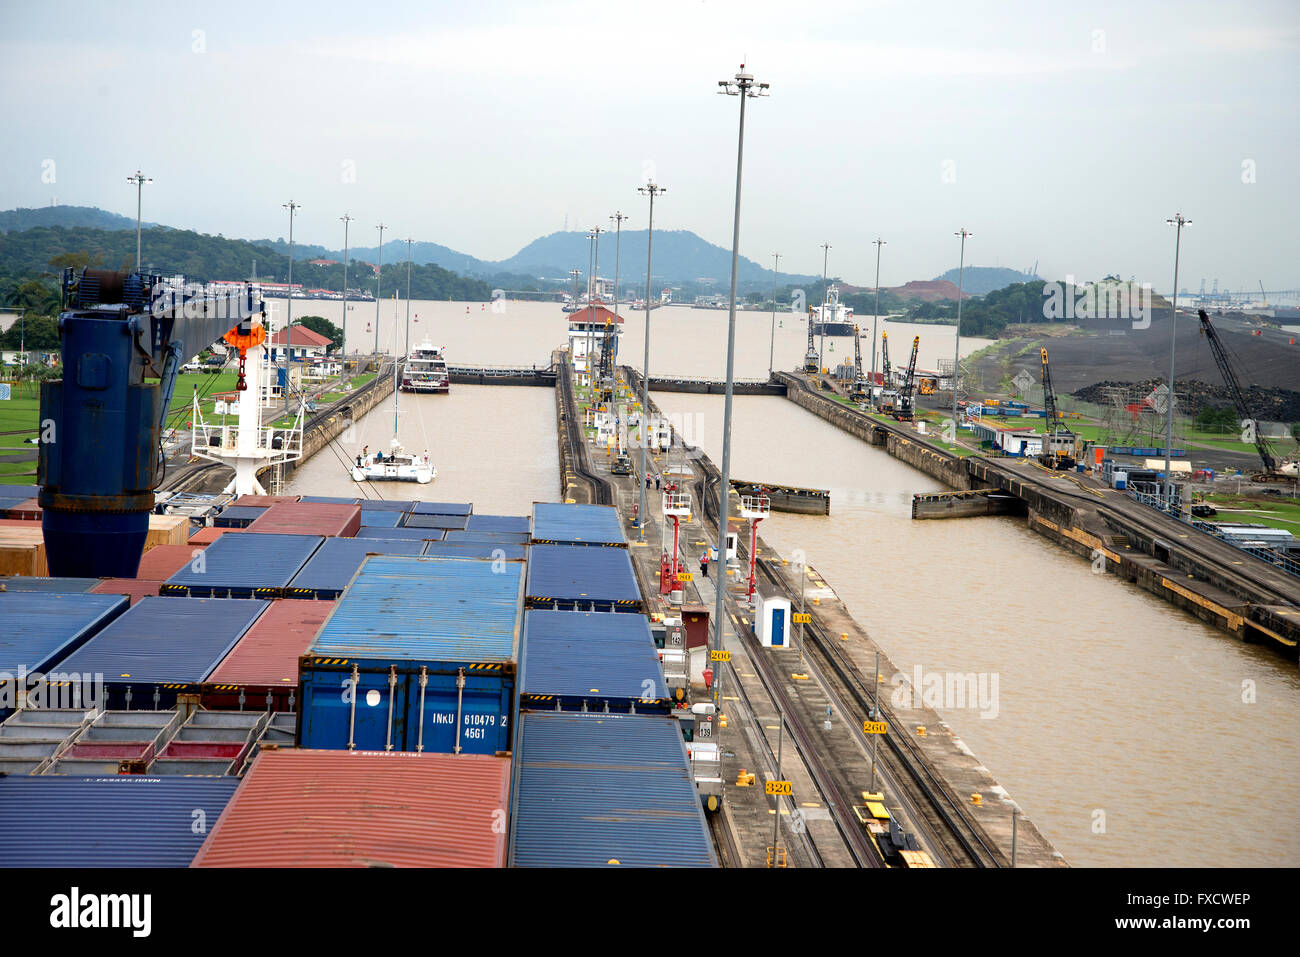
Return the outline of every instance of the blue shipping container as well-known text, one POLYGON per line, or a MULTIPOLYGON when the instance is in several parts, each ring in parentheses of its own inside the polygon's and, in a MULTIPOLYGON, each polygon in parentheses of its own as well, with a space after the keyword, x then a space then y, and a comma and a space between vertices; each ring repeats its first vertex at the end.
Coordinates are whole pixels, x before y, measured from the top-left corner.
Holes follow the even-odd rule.
POLYGON ((354 538, 363 538, 393 540, 428 541, 441 541, 444 532, 438 529, 398 528, 384 528, 362 527, 354 538))
POLYGON ((392 511, 363 510, 361 516, 361 526, 377 528, 396 528, 402 520, 404 513, 392 511))
POLYGON ((271 603, 262 600, 144 597, 60 663, 61 673, 103 674, 108 709, 163 710, 174 705, 178 694, 194 692, 271 603))
POLYGON ((618 865, 636 867, 714 867, 716 860, 677 719, 661 716, 522 712, 515 762, 510 858, 512 867, 594 867, 618 865))
POLYGON ((414 750, 495 754, 510 751, 515 702, 515 673, 520 639, 523 563, 404 557, 371 557, 363 564, 300 665, 302 707, 299 713, 300 747, 414 750))
POLYGON ((63 867, 71 868, 188 867, 240 783, 235 777, 159 777, 121 775, 112 777, 84 778, 53 776, 0 776, 0 832, 8 838, 0 843, 0 868, 63 867))
POLYGON ((323 541, 320 536, 242 532, 221 536, 196 556, 195 560, 168 579, 160 589, 160 595, 177 595, 193 597, 268 598, 282 597, 291 580, 304 566, 323 541))
POLYGON ((642 616, 537 609, 525 612, 523 650, 520 663, 520 709, 650 713, 669 713, 672 707, 648 620, 642 616))
POLYGON ((449 543, 461 542, 474 543, 496 543, 526 545, 532 540, 529 532, 520 532, 480 530, 448 530, 443 540, 449 543))
POLYGON ((300 501, 306 503, 337 504, 346 504, 350 505, 359 504, 362 500, 355 498, 329 497, 308 496, 302 496, 300 501))
POLYGON ((214 517, 213 523, 214 527, 225 528, 245 528, 267 511, 267 507, 261 506, 240 506, 235 505, 227 507, 214 517))
POLYGON ((514 544, 471 542, 428 542, 424 554, 428 556, 469 559, 474 558, 510 561, 518 561, 526 558, 527 549, 525 545, 514 544))
POLYGON ((468 516, 435 515, 414 513, 410 513, 404 516, 404 527, 420 529, 433 529, 456 530, 464 529, 468 521, 468 516))
POLYGON ((15 576, 13 577, 0 577, 0 585, 5 590, 11 592, 48 592, 69 594, 86 593, 99 584, 101 579, 93 578, 51 577, 37 577, 15 576))
POLYGON ((528 607, 552 608, 560 610, 642 612, 642 599, 627 549, 561 545, 535 545, 530 548, 526 593, 528 607))
POLYGON ((473 531, 494 531, 530 533, 530 519, 526 516, 486 515, 470 515, 466 528, 473 531))
POLYGON ((423 502, 415 502, 414 507, 409 510, 416 514, 433 515, 454 515, 467 516, 472 514, 472 503, 423 502))
MULTIPOLYGON (((64 594, 37 592, 0 592, 0 721, 18 704, 15 682, 22 681, 22 690, 39 692, 43 699, 49 689, 41 683, 34 685, 23 673, 46 673, 128 609, 129 599, 119 595, 64 594)), ((43 700, 32 702, 43 707, 93 705, 83 692, 90 691, 83 682, 67 680, 66 693, 82 696, 65 702, 43 700)))
POLYGON ((345 538, 327 538, 286 588, 286 597, 296 598, 335 599, 343 592, 369 554, 392 555, 421 555, 426 544, 422 541, 345 538))
POLYGON ((407 500, 361 499, 359 503, 363 511, 385 511, 408 512, 414 507, 415 503, 407 500))
POLYGON ((533 539, 537 543, 554 544, 608 545, 627 545, 615 507, 610 506, 553 504, 555 503, 539 503, 534 506, 533 539))

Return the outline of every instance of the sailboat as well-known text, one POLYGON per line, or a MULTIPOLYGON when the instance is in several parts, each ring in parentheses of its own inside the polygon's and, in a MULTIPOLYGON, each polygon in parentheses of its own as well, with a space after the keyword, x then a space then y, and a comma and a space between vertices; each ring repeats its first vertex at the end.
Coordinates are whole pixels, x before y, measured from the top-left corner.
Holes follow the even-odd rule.
POLYGON ((406 451, 398 440, 398 384, 402 379, 395 356, 393 373, 394 379, 394 419, 393 434, 387 455, 381 450, 366 456, 358 455, 349 471, 353 481, 411 481, 427 485, 437 477, 437 470, 426 458, 406 451))

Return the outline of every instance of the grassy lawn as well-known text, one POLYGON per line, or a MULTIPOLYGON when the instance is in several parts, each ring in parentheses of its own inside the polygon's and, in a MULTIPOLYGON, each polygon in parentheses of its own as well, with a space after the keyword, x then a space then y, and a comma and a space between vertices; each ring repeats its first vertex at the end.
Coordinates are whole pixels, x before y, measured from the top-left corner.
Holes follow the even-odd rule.
POLYGON ((1211 521, 1218 522, 1260 524, 1275 528, 1288 530, 1300 536, 1300 501, 1279 498, 1275 502, 1262 497, 1246 497, 1227 494, 1207 494, 1202 499, 1220 511, 1211 521))

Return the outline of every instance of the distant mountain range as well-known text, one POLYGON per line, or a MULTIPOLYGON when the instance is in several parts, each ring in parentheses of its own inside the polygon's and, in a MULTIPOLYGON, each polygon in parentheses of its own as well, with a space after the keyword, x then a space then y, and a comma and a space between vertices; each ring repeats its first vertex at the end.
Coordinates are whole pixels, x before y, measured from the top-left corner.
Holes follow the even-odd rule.
MULTIPOLYGON (((1000 267, 986 267, 972 266, 963 268, 961 286, 963 294, 980 296, 1015 283, 1022 283, 1041 278, 1018 270, 1000 267)), ((948 281, 957 285, 959 270, 954 268, 937 277, 935 281, 948 281)), ((952 299, 956 299, 955 291, 952 299)))
MULTIPOLYGON (((82 227, 109 230, 135 229, 137 223, 134 219, 94 207, 78 206, 51 206, 35 208, 22 208, 0 211, 0 232, 18 231, 43 226, 82 227)), ((143 228, 152 228, 158 224, 143 222, 143 228)))

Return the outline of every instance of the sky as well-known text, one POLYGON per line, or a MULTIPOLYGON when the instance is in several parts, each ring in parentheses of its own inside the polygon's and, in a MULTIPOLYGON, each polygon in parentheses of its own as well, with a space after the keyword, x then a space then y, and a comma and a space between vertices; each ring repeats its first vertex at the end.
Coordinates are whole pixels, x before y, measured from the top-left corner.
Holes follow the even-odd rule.
POLYGON ((298 202, 295 239, 340 248, 348 212, 353 245, 373 245, 382 221, 386 237, 435 241, 486 260, 504 259, 541 234, 600 225, 621 209, 628 228, 645 228, 646 200, 636 190, 650 177, 668 190, 655 204, 655 229, 689 229, 724 247, 731 246, 740 98, 718 95, 718 82, 746 67, 771 95, 746 102, 740 252, 762 263, 780 252, 782 270, 820 274, 826 241, 830 272, 860 285, 874 284, 876 238, 883 237, 881 285, 934 277, 959 263, 958 229, 967 228, 966 264, 1033 269, 1046 278, 1094 279, 1112 273, 1168 291, 1173 279, 1175 232, 1165 221, 1180 212, 1192 221, 1181 237, 1179 287, 1300 288, 1300 112, 1300 3, 1280 2, 1089 3, 745 2, 347 3, 93 4, 0 0, 0 99, 7 143, 0 153, 0 208, 77 203, 134 215, 135 189, 125 179, 138 168, 154 180, 144 190, 144 219, 234 238, 288 237, 287 201, 298 202))

